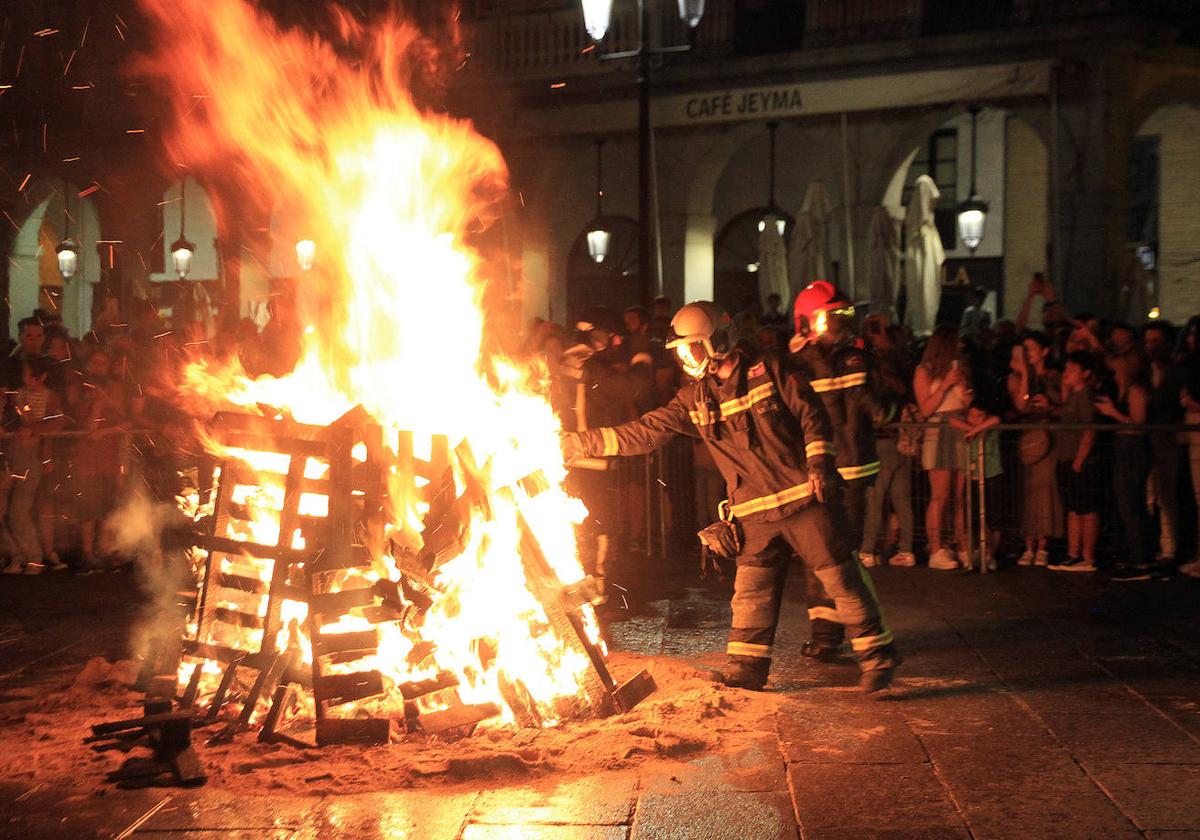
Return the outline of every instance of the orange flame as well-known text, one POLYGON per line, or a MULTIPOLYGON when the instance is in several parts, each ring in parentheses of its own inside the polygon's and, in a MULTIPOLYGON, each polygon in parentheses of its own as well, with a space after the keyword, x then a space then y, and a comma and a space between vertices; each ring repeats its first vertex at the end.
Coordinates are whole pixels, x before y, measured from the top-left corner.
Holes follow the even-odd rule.
MULTIPOLYGON (((420 447, 439 434, 468 443, 483 471, 491 516, 475 515, 464 552, 435 569, 440 595, 424 616, 420 636, 436 641, 435 669, 457 672, 464 702, 502 702, 500 680, 520 679, 546 719, 554 719, 555 700, 578 694, 587 659, 557 637, 526 583, 519 550, 518 516, 526 521, 562 582, 581 580, 572 524, 582 521, 584 507, 565 493, 557 421, 532 371, 520 363, 486 351, 480 256, 466 241, 468 225, 491 216, 506 187, 506 167, 497 148, 467 122, 419 110, 409 90, 414 78, 429 70, 431 50, 414 29, 393 19, 365 31, 344 14, 338 20, 342 42, 333 45, 296 30, 285 31, 240 0, 142 0, 162 35, 162 52, 141 62, 141 70, 161 77, 178 112, 178 125, 168 141, 171 154, 194 173, 233 173, 239 195, 272 195, 282 202, 290 225, 318 243, 320 265, 297 286, 295 304, 301 329, 301 357, 290 375, 251 379, 236 365, 192 364, 184 389, 217 405, 272 406, 307 424, 328 424, 359 404, 383 427, 386 442, 409 430, 420 447), (517 489, 519 480, 540 471, 551 486, 534 497, 517 489), (481 670, 480 644, 496 654, 481 670)), ((253 484, 236 486, 235 499, 255 513, 248 529, 228 537, 272 544, 278 534, 285 464, 273 463, 270 453, 213 450, 245 461, 257 474, 253 484)), ((390 486, 392 540, 408 548, 419 548, 423 509, 412 493, 413 476, 394 475, 390 486)), ((414 645, 404 627, 385 624, 379 653, 372 664, 396 682, 429 677, 405 662, 414 645)), ((393 560, 384 556, 373 571, 346 574, 399 578, 393 560)), ((322 632, 348 632, 369 626, 351 615, 322 632)), ((327 498, 303 500, 319 516, 327 498)), ((286 617, 303 619, 303 605, 293 605, 286 617)))

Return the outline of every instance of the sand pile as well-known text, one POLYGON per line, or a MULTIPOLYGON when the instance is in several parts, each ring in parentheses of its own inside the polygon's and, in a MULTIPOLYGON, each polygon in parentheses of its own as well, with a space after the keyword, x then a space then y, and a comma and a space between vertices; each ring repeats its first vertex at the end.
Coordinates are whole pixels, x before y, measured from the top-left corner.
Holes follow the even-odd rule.
MULTIPOLYGON (((232 788, 243 794, 254 789, 311 793, 345 793, 536 776, 553 772, 558 779, 629 767, 648 761, 671 761, 731 749, 762 732, 773 698, 715 685, 708 672, 682 660, 615 654, 608 663, 618 682, 647 667, 659 688, 631 712, 604 719, 573 721, 549 729, 479 728, 472 735, 452 741, 411 735, 384 747, 341 746, 303 749, 287 745, 258 743, 253 732, 240 735, 230 744, 208 746, 204 741, 217 727, 195 730, 193 737, 200 758, 209 772, 209 785, 232 788)), ((105 789, 104 774, 118 767, 126 754, 116 751, 97 754, 82 742, 95 722, 140 716, 142 695, 129 689, 136 676, 136 663, 92 659, 70 685, 53 692, 11 692, 0 703, 0 751, 9 758, 9 778, 33 786, 40 783, 84 792, 105 789)))

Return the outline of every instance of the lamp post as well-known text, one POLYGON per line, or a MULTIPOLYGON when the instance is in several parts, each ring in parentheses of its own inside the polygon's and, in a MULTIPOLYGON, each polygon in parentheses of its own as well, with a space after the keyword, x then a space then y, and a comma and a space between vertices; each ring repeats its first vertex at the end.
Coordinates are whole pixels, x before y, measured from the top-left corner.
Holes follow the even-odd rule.
MULTIPOLYGON (((786 229, 786 221, 783 215, 783 211, 777 206, 775 198, 776 164, 775 156, 776 152, 776 132, 780 124, 776 121, 769 121, 766 125, 768 130, 769 148, 768 191, 768 201, 764 215, 757 225, 760 233, 766 229, 766 216, 775 216, 775 226, 780 237, 784 236, 786 229)), ((757 265, 753 270, 757 271, 757 265)))
POLYGON ((603 180, 602 157, 603 139, 596 139, 596 215, 587 232, 586 237, 589 256, 597 263, 602 263, 608 255, 611 243, 611 233, 604 221, 602 204, 603 196, 603 180))
POLYGON ((68 192, 67 185, 64 179, 63 186, 63 238, 56 250, 57 261, 60 274, 64 281, 71 279, 77 271, 80 247, 77 241, 71 237, 69 230, 70 224, 68 205, 68 192))
POLYGON ((171 246, 171 251, 174 268, 180 280, 186 279, 190 271, 192 259, 195 252, 195 245, 187 240, 185 236, 186 192, 186 186, 187 176, 185 175, 181 182, 180 213, 180 224, 179 237, 171 246))
POLYGON ((976 186, 977 152, 976 125, 980 107, 976 105, 970 107, 971 121, 971 181, 969 198, 958 206, 957 221, 959 237, 968 248, 972 257, 985 234, 988 204, 979 197, 976 186))
MULTIPOLYGON (((643 303, 650 304, 652 264, 650 230, 652 210, 650 136, 650 90, 651 60, 653 56, 687 51, 690 46, 653 47, 649 45, 652 0, 638 0, 638 41, 636 49, 600 55, 601 60, 635 58, 637 63, 638 125, 638 261, 639 282, 642 286, 643 303)), ((598 43, 606 36, 611 18, 613 0, 581 0, 585 26, 590 37, 598 43)), ((703 17, 705 0, 678 0, 679 16, 693 30, 703 17)))

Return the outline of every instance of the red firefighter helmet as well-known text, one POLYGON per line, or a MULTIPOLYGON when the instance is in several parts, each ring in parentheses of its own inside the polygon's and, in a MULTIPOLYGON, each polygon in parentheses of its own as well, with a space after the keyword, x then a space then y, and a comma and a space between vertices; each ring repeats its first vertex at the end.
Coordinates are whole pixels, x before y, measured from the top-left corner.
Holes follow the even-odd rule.
POLYGON ((798 334, 823 334, 828 328, 828 316, 835 315, 853 316, 855 307, 831 283, 821 280, 809 284, 797 295, 794 306, 795 329, 798 334))

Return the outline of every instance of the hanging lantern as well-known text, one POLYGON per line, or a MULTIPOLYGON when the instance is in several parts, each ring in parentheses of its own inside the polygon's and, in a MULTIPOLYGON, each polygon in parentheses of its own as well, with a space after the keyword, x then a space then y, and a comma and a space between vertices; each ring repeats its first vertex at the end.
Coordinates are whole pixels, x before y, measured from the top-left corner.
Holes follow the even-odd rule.
POLYGON ((705 0, 678 0, 679 15, 681 20, 687 24, 690 28, 695 29, 700 23, 705 11, 705 0))
POLYGON ((973 255, 985 235, 988 204, 980 199, 977 195, 973 196, 959 205, 957 220, 959 237, 973 255))
POLYGON ((78 267, 79 246, 72 238, 68 237, 61 242, 56 251, 59 271, 64 280, 68 280, 74 276, 78 267))
POLYGON ((604 38, 610 26, 613 0, 582 0, 582 9, 584 18, 585 28, 591 38, 598 42, 604 38))
POLYGON ((598 264, 603 262, 608 255, 611 241, 611 232, 603 228, 597 226, 587 232, 586 236, 589 256, 598 264))
POLYGON ((957 219, 959 237, 969 250, 972 256, 984 237, 988 210, 988 204, 979 197, 976 188, 976 169, 977 157, 976 124, 980 110, 979 106, 972 106, 969 110, 971 117, 971 174, 970 197, 959 205, 957 219))
POLYGON ((298 265, 302 271, 308 271, 312 269, 315 263, 315 243, 309 239, 302 239, 296 243, 295 248, 298 265))
POLYGON ((195 251, 195 245, 181 237, 171 245, 171 251, 174 268, 180 280, 186 279, 191 269, 191 264, 195 251))

